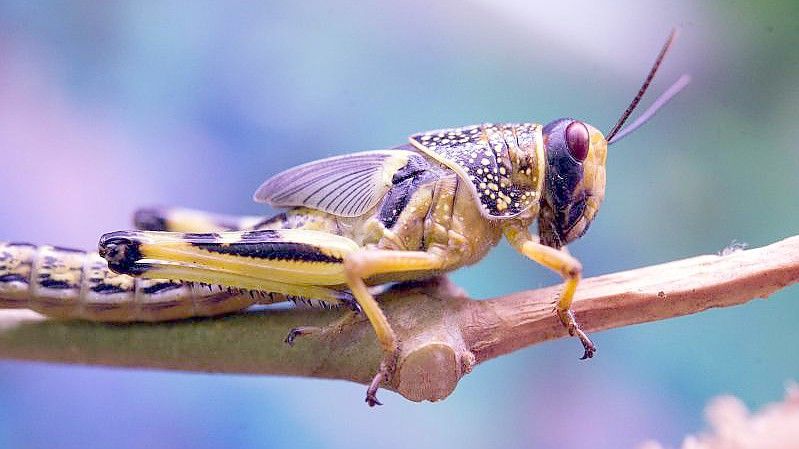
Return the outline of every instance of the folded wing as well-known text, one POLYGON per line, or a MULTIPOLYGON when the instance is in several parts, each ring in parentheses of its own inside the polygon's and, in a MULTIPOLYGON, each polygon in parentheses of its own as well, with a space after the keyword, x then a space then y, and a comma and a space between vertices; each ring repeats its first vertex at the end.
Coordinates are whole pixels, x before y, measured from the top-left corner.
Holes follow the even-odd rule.
POLYGON ((269 204, 276 207, 291 207, 304 206, 340 216, 347 217, 360 216, 375 206, 386 194, 393 184, 392 179, 397 172, 407 165, 423 157, 416 152, 404 150, 378 150, 337 156, 308 163, 287 170, 274 176, 263 183, 254 195, 255 201, 269 204))

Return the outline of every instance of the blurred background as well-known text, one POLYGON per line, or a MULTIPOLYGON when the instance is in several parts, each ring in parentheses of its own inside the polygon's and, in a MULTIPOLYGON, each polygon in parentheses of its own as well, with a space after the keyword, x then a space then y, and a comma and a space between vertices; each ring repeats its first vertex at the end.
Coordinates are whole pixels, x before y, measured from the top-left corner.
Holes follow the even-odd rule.
MULTIPOLYGON (((796 117, 799 106, 799 5, 793 0, 765 4, 745 2, 527 2, 523 0, 409 1, 388 3, 311 0, 300 2, 2 1, 0 14, 0 239, 94 248, 100 234, 129 227, 132 210, 143 205, 178 205, 234 214, 271 214, 249 200, 253 191, 268 176, 297 163, 344 152, 383 148, 403 143, 411 132, 488 121, 547 121, 572 115, 607 131, 628 104, 673 25, 683 29, 644 107, 684 71, 695 81, 651 123, 610 150, 606 202, 590 232, 570 248, 591 276, 717 251, 737 240, 758 247, 797 233, 799 174, 796 117)), ((632 448, 650 437, 676 447, 684 434, 703 428, 702 406, 715 395, 729 392, 755 408, 781 398, 786 381, 799 377, 799 290, 794 288, 744 306, 595 334, 600 356, 588 362, 579 361, 580 345, 572 339, 542 344, 481 365, 443 403, 411 403, 390 392, 381 393, 386 406, 371 410, 362 403, 364 386, 337 381, 173 373, 0 362, 0 447, 218 448, 223 447, 454 447, 632 448)), ((502 245, 484 261, 452 276, 473 296, 483 298, 559 282, 558 278, 502 245)))

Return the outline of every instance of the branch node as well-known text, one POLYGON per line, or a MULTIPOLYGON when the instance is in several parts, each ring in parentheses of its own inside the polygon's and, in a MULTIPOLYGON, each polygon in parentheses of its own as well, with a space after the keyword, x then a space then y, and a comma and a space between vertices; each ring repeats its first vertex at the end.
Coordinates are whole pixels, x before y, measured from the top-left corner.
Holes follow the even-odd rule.
POLYGON ((403 396, 412 401, 419 402, 424 400, 437 401, 445 398, 452 393, 463 374, 460 358, 452 346, 442 342, 430 342, 416 348, 404 357, 398 366, 397 385, 397 391, 403 396))

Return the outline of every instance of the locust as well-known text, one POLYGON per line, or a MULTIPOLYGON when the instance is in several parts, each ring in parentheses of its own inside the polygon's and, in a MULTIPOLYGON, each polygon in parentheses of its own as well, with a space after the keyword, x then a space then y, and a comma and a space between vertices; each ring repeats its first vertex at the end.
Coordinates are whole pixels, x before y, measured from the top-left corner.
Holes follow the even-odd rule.
MULTIPOLYGON (((605 196, 607 148, 643 124, 689 82, 685 74, 665 92, 635 122, 623 128, 649 86, 674 39, 672 31, 637 94, 607 136, 589 124, 573 118, 561 118, 544 125, 533 123, 490 123, 411 134, 406 144, 386 149, 335 156, 291 168, 268 179, 255 191, 254 200, 286 210, 272 217, 229 217, 182 209, 145 209, 135 213, 135 229, 102 235, 97 253, 57 247, 15 243, 0 243, 0 307, 32 309, 50 316, 108 322, 165 321, 197 316, 213 316, 238 311, 257 303, 292 301, 320 307, 350 309, 345 316, 366 315, 385 356, 367 391, 366 402, 371 406, 380 404, 376 395, 381 384, 390 380, 403 347, 373 294, 373 287, 392 283, 428 279, 480 261, 503 237, 520 253, 563 277, 563 288, 554 302, 553 316, 583 344, 583 359, 592 358, 597 348, 581 328, 571 308, 582 271, 581 263, 566 251, 566 245, 583 236, 594 219, 605 196)), ((292 345, 299 336, 317 333, 321 328, 302 326, 289 330, 285 342, 292 345)))

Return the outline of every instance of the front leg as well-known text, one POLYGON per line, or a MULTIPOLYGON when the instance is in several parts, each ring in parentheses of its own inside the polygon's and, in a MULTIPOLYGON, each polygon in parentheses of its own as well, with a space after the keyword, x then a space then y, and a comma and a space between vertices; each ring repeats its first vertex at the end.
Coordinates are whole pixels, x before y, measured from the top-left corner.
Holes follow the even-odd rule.
POLYGON ((581 277, 582 267, 579 261, 566 252, 542 244, 532 236, 527 228, 513 223, 504 229, 505 236, 515 249, 529 258, 559 274, 564 278, 564 287, 556 306, 556 312, 561 322, 571 335, 579 338, 584 348, 584 354, 581 359, 592 358, 597 348, 587 335, 583 332, 575 318, 571 306, 576 289, 581 277))

